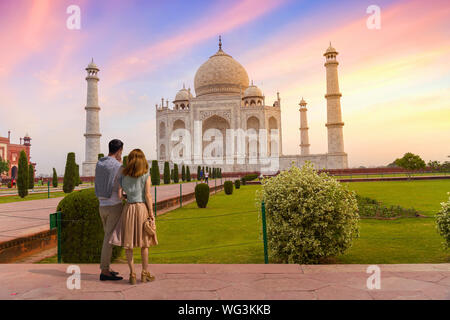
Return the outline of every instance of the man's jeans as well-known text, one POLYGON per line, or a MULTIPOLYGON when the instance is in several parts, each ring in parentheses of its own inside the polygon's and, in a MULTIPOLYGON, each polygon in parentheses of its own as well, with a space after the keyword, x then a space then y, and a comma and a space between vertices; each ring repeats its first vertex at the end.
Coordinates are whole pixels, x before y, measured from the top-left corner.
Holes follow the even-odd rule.
POLYGON ((101 255, 101 260, 100 269, 104 270, 105 269, 109 270, 111 260, 113 245, 109 243, 111 235, 120 219, 122 211, 123 206, 121 203, 113 206, 100 206, 99 209, 104 231, 104 238, 101 255))

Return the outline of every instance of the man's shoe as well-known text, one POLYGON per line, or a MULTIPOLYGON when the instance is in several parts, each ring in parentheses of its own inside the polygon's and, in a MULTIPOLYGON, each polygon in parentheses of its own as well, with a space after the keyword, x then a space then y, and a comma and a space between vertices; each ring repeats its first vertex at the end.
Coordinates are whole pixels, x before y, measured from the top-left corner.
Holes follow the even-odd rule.
POLYGON ((100 275, 100 281, 107 281, 109 280, 114 281, 121 280, 124 278, 113 274, 112 272, 111 275, 111 276, 106 275, 102 273, 100 275))
POLYGON ((119 273, 120 272, 110 271, 111 274, 115 276, 117 276, 119 273))

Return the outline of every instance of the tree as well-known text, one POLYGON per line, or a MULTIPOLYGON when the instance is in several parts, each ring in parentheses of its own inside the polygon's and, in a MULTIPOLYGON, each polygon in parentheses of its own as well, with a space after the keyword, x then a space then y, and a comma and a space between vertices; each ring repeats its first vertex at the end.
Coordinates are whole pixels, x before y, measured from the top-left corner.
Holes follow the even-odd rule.
POLYGON ((200 180, 200 174, 201 168, 199 165, 197 168, 197 180, 200 180))
POLYGON ((191 181, 190 169, 189 166, 186 166, 186 181, 189 182, 191 181))
POLYGON ((10 162, 5 160, 4 162, 0 156, 0 175, 4 173, 8 173, 10 168, 10 162))
POLYGON ((30 189, 34 189, 34 181, 35 175, 34 168, 32 164, 30 164, 28 168, 29 172, 28 173, 28 188, 30 189))
POLYGON ((179 181, 179 176, 178 165, 176 164, 174 164, 174 179, 173 179, 175 183, 178 183, 179 181))
POLYGON ((171 177, 170 174, 170 170, 169 163, 166 161, 165 160, 164 167, 164 184, 170 184, 171 177))
POLYGON ((76 171, 75 154, 76 153, 70 152, 67 156, 63 184, 63 189, 64 193, 70 193, 74 190, 75 186, 76 171))
MULTIPOLYGON (((415 171, 420 169, 424 169, 426 167, 424 159, 423 161, 420 156, 409 152, 407 154, 406 152, 402 158, 397 158, 394 162, 396 165, 409 171, 415 171)), ((408 172, 408 176, 410 177, 412 172, 408 172)))
POLYGON ((57 173, 55 168, 53 168, 53 175, 52 184, 54 188, 55 186, 55 189, 58 185, 58 178, 57 173))
POLYGON ((124 156, 123 159, 123 167, 126 167, 127 166, 127 162, 128 156, 124 156))
POLYGON ((20 153, 18 167, 18 177, 17 182, 18 192, 20 197, 23 198, 28 195, 28 177, 29 173, 28 164, 28 159, 26 153, 22 150, 20 153))
POLYGON ((158 162, 157 160, 153 160, 152 162, 151 171, 151 179, 152 185, 160 185, 160 174, 158 162))
POLYGON ((439 161, 431 161, 431 159, 428 163, 428 167, 429 167, 434 171, 438 171, 440 169, 441 165, 439 161))
POLYGON ((183 183, 186 179, 186 171, 184 163, 182 166, 182 170, 181 175, 183 183))

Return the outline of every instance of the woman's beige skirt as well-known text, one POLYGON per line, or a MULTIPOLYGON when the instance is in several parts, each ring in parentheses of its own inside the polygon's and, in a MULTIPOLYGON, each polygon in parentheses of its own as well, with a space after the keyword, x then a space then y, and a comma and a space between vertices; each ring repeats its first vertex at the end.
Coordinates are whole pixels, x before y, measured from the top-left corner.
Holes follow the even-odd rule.
POLYGON ((123 209, 121 217, 111 237, 109 242, 114 245, 123 247, 126 249, 131 249, 135 247, 150 247, 158 244, 157 235, 149 236, 144 229, 144 224, 148 217, 149 216, 147 207, 145 203, 133 203, 129 204, 127 203, 123 209))

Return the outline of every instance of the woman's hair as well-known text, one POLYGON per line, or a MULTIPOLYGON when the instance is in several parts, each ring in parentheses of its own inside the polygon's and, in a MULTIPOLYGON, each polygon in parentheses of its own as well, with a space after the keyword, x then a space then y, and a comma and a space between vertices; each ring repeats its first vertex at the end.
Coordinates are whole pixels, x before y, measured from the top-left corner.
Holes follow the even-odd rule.
POLYGON ((142 150, 138 149, 133 149, 128 156, 127 164, 123 171, 123 176, 139 177, 147 173, 147 172, 149 168, 148 163, 142 150))

